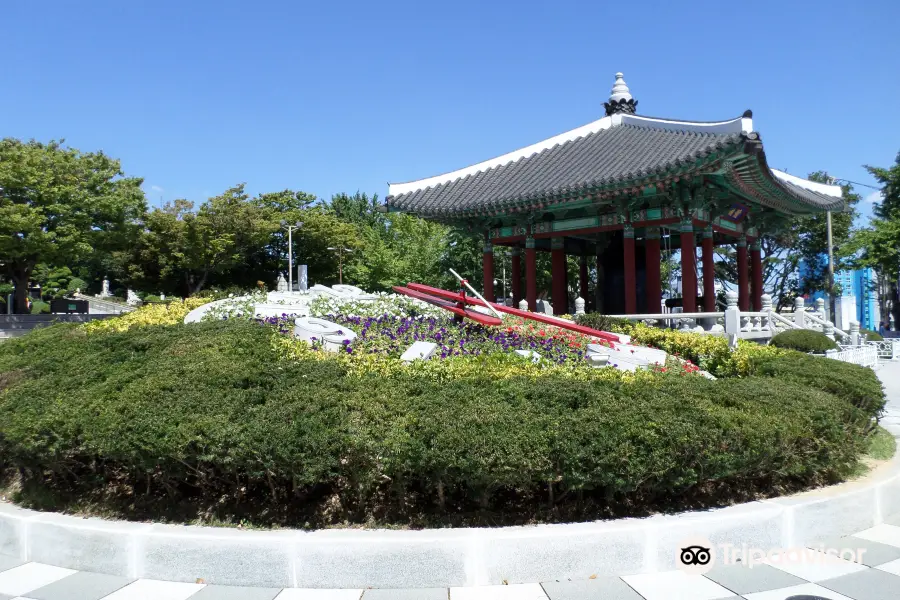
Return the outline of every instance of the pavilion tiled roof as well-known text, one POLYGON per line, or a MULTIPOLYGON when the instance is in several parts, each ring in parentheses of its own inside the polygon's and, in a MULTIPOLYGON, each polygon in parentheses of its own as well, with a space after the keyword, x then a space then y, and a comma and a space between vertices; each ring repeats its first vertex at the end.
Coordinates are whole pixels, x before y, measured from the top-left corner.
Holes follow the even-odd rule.
POLYGON ((752 132, 752 123, 747 112, 744 117, 717 123, 686 122, 631 115, 616 114, 513 153, 448 174, 410 183, 392 185, 387 200, 390 209, 439 218, 453 218, 490 211, 526 210, 549 198, 589 195, 599 189, 628 188, 636 182, 669 177, 686 169, 701 168, 712 156, 737 156, 746 150, 747 142, 759 146, 762 166, 752 168, 755 180, 738 182, 749 186, 756 201, 773 206, 791 205, 793 212, 815 212, 841 209, 840 187, 817 184, 768 170, 757 134, 752 132))

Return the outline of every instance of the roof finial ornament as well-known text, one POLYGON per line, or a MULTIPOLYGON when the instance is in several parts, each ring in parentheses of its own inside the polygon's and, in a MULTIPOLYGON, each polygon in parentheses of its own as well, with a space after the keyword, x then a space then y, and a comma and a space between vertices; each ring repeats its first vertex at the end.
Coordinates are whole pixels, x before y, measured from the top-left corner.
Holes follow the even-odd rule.
POLYGON ((624 80, 623 73, 619 72, 615 74, 616 80, 612 88, 610 97, 608 102, 604 103, 607 117, 616 113, 635 114, 638 102, 633 98, 627 85, 624 80))

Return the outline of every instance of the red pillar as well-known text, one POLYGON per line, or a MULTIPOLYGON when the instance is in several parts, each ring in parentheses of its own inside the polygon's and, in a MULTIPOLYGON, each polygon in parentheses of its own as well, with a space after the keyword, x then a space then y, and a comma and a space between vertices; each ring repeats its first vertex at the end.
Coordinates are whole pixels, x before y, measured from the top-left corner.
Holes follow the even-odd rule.
POLYGON ((737 259, 738 281, 738 306, 741 311, 749 311, 748 261, 746 238, 742 235, 737 244, 737 259))
POLYGON ((564 246, 564 238, 551 238, 551 270, 552 288, 551 286, 553 313, 557 315, 567 314, 568 310, 567 267, 566 256, 564 246))
POLYGON ((589 292, 588 269, 587 256, 581 256, 579 265, 580 269, 579 274, 580 292, 580 296, 585 302, 587 305, 589 292))
POLYGON ((761 245, 758 237, 752 244, 750 249, 752 276, 752 310, 757 311, 761 310, 761 297, 763 293, 763 277, 761 257, 761 245))
POLYGON ((626 223, 623 232, 624 260, 624 282, 625 314, 637 314, 636 295, 635 245, 633 226, 630 223, 626 223))
POLYGON ((682 285, 682 304, 684 312, 697 312, 696 300, 697 286, 696 261, 696 246, 692 222, 688 220, 682 222, 680 230, 682 285))
POLYGON ((494 260, 492 244, 485 241, 483 259, 483 294, 485 299, 490 302, 494 302, 494 287, 493 283, 494 279, 494 260))
POLYGON ((646 246, 645 250, 646 260, 645 270, 646 274, 646 313, 658 313, 661 309, 661 281, 660 272, 661 260, 660 237, 659 228, 648 228, 646 235, 646 246))
POLYGON ((512 302, 514 308, 518 308, 518 302, 522 299, 521 290, 521 250, 517 247, 512 249, 511 256, 511 280, 512 302))
POLYGON ((536 259, 535 240, 530 237, 526 239, 525 260, 525 268, 526 298, 529 311, 536 311, 536 259))
POLYGON ((715 283, 714 274, 714 254, 713 231, 710 225, 704 231, 702 243, 702 262, 703 282, 704 312, 714 312, 716 308, 715 283))

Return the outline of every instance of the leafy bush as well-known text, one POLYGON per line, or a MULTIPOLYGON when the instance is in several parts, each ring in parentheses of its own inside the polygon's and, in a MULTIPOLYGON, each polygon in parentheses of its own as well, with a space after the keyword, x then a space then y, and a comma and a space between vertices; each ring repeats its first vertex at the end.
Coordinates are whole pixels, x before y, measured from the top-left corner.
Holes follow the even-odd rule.
POLYGON ((171 299, 164 300, 159 296, 150 294, 152 295, 147 295, 141 300, 145 304, 167 304, 171 302, 171 299))
POLYGON ((753 375, 772 377, 825 391, 843 400, 861 412, 858 416, 859 420, 868 422, 873 418, 879 416, 885 405, 885 396, 882 384, 872 369, 850 363, 819 357, 796 351, 784 351, 781 355, 756 357, 752 362, 751 371, 753 375))
POLYGON ((50 313, 50 304, 38 299, 33 299, 30 312, 32 315, 45 314, 50 313))
POLYGON ((841 398, 808 386, 800 375, 787 381, 767 376, 714 381, 699 377, 644 373, 634 379, 612 374, 604 386, 551 368, 540 377, 516 376, 499 378, 476 368, 463 377, 440 380, 421 376, 420 367, 391 369, 382 376, 348 377, 351 358, 307 351, 292 355, 284 349, 302 347, 268 328, 242 320, 184 326, 95 329, 64 325, 49 327, 0 345, 0 463, 23 476, 25 490, 39 486, 57 505, 106 507, 107 513, 137 518, 250 519, 258 523, 318 525, 349 522, 424 524, 521 522, 631 514, 720 502, 833 481, 851 471, 865 442, 857 409, 841 398))
POLYGON ((633 322, 627 319, 614 317, 597 313, 587 313, 582 315, 577 315, 575 318, 576 323, 581 325, 602 331, 613 332, 628 333, 633 326, 633 322))
POLYGON ((66 288, 67 293, 74 293, 78 290, 85 292, 87 291, 88 285, 86 281, 78 277, 74 277, 68 281, 66 288))
POLYGON ((188 313, 192 310, 209 302, 206 298, 191 298, 176 300, 162 304, 151 304, 143 306, 132 312, 108 319, 91 321, 82 326, 86 332, 111 331, 125 331, 134 327, 144 326, 181 324, 188 313))
POLYGON ((864 337, 868 341, 883 341, 884 339, 882 335, 877 332, 867 329, 861 327, 860 332, 864 337))
POLYGON ((838 345, 823 333, 804 329, 793 329, 784 331, 772 337, 770 344, 779 348, 790 349, 810 353, 823 353, 828 350, 837 349, 838 345))

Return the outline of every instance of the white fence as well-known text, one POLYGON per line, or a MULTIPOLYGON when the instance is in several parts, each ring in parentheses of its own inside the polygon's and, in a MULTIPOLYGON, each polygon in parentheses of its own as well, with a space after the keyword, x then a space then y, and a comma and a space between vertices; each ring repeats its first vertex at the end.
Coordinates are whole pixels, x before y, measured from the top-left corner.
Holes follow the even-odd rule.
POLYGON ((877 341, 865 341, 866 345, 875 348, 878 358, 884 360, 896 360, 900 359, 900 339, 887 339, 889 340, 877 341))
POLYGON ((836 360, 873 368, 878 367, 879 357, 876 347, 867 344, 858 346, 845 346, 838 350, 832 350, 826 351, 826 357, 836 360))
POLYGON ((726 336, 734 346, 739 338, 764 341, 783 331, 793 329, 807 329, 821 332, 841 344, 841 349, 829 352, 828 356, 835 359, 871 367, 877 366, 879 358, 883 360, 900 360, 900 339, 875 342, 866 341, 860 333, 859 322, 851 322, 849 331, 840 330, 825 318, 824 300, 818 299, 814 308, 805 306, 804 298, 796 298, 793 311, 781 313, 774 311, 770 295, 761 295, 761 311, 740 311, 738 307, 738 295, 730 290, 726 295, 726 310, 719 312, 662 312, 653 314, 613 315, 618 318, 637 320, 659 325, 665 324, 680 330, 712 335, 726 336))

